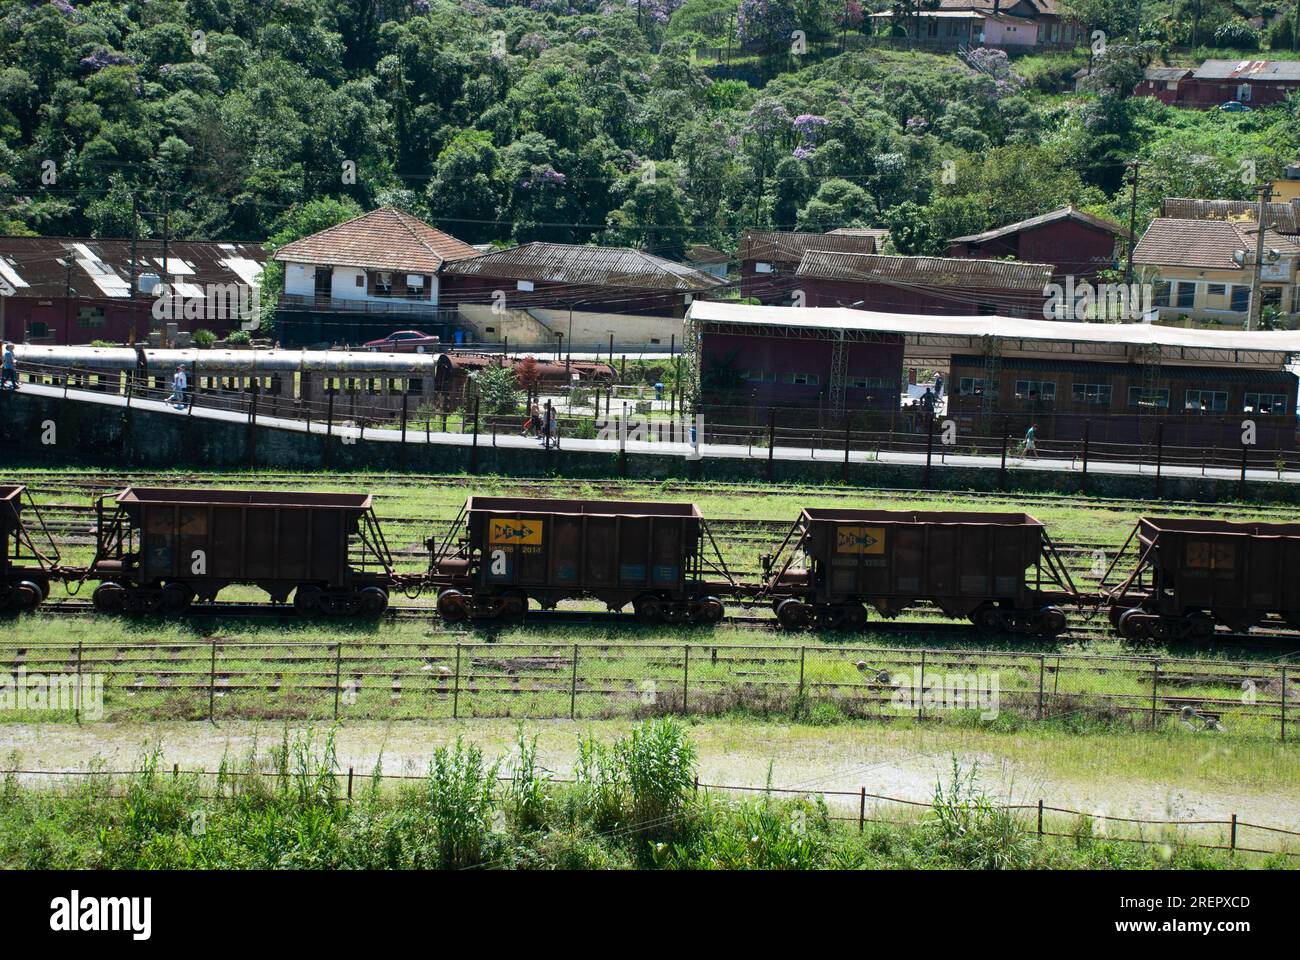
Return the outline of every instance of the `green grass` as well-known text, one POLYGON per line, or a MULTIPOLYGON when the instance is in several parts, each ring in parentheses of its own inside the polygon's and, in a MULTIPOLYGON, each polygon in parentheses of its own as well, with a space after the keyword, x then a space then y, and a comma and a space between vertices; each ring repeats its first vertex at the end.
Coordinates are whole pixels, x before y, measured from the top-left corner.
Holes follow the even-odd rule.
POLYGON ((157 750, 146 754, 136 775, 103 774, 41 790, 7 772, 0 795, 0 866, 15 869, 157 869, 630 868, 690 869, 945 868, 969 869, 1112 868, 1127 869, 1286 866, 1283 855, 1234 855, 1199 848, 1176 827, 1120 827, 1101 837, 1093 817, 1048 817, 1041 837, 1031 812, 1004 809, 982 788, 977 769, 958 766, 935 784, 932 806, 917 816, 871 813, 869 824, 819 795, 781 796, 765 792, 743 801, 696 788, 697 750, 685 727, 671 720, 648 721, 612 741, 583 738, 572 783, 547 781, 529 754, 531 742, 521 728, 515 757, 492 760, 476 745, 459 740, 434 751, 425 775, 393 783, 379 769, 345 795, 332 735, 286 734, 267 754, 226 760, 214 776, 165 773, 157 750))

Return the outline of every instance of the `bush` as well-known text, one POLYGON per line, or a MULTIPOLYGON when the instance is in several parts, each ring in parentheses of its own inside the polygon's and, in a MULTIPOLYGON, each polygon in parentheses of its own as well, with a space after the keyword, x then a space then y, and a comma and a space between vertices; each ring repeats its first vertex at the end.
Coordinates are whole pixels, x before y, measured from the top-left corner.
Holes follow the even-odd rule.
POLYGON ((1219 48, 1249 50, 1257 50, 1260 46, 1261 38, 1259 32, 1243 20, 1230 20, 1220 25, 1215 31, 1213 39, 1214 46, 1219 48))
POLYGON ((482 408, 481 412, 490 415, 505 415, 517 413, 523 401, 523 395, 516 388, 516 376, 513 368, 503 365, 492 364, 471 374, 471 379, 475 382, 482 408))
POLYGON ((205 329, 200 329, 194 332, 192 339, 195 346, 200 349, 209 349, 216 343, 217 337, 212 331, 205 329))
POLYGON ((232 347, 241 347, 250 345, 252 341, 251 332, 244 330, 238 330, 230 333, 225 339, 226 345, 232 347))

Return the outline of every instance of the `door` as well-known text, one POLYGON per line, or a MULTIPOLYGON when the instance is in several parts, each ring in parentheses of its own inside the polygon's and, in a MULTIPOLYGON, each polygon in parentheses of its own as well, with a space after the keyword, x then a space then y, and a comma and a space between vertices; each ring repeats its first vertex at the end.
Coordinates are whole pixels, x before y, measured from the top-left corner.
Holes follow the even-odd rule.
POLYGON ((328 266, 316 266, 314 277, 314 293, 318 305, 327 305, 331 297, 333 268, 328 266))

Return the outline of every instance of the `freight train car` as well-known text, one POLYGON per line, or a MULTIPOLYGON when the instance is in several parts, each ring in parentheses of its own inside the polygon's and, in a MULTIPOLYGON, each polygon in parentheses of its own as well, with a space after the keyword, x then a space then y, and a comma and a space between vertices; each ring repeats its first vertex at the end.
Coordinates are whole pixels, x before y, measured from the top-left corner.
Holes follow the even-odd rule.
POLYGON ((95 556, 85 578, 101 581, 93 595, 95 607, 106 612, 184 612, 195 599, 211 601, 230 584, 253 584, 264 590, 275 603, 285 603, 292 591, 296 610, 305 615, 378 615, 387 609, 389 590, 395 581, 392 560, 367 494, 144 488, 134 487, 115 495, 111 511, 103 497, 97 503, 95 556))
POLYGON ((49 595, 51 575, 59 563, 59 550, 45 527, 25 485, 0 485, 0 612, 18 612, 34 609, 49 595), (24 500, 31 517, 42 532, 34 537, 24 521, 24 500), (42 548, 48 544, 48 554, 42 548))
POLYGON ((553 609, 560 600, 595 598, 614 611, 631 605, 642 622, 717 622, 725 611, 717 594, 730 579, 715 545, 709 540, 716 562, 706 560, 707 527, 696 506, 682 503, 622 502, 471 496, 444 542, 431 541, 431 578, 440 585, 437 608, 444 620, 521 619, 533 599, 544 609, 553 609), (720 578, 711 584, 704 578, 710 569, 720 578))
POLYGON ((1113 571, 1127 551, 1136 543, 1137 567, 1123 583, 1108 592, 1111 623, 1129 640, 1209 639, 1217 622, 1243 633, 1272 615, 1294 628, 1300 628, 1300 523, 1274 523, 1141 517, 1124 549, 1111 565, 1113 571))
POLYGON ((762 558, 766 579, 762 595, 770 599, 781 624, 788 628, 826 627, 856 630, 866 624, 868 604, 886 618, 893 618, 920 601, 930 601, 952 618, 969 618, 980 630, 1057 635, 1067 628, 1066 616, 1057 603, 1078 601, 1077 593, 1041 522, 1025 514, 899 511, 805 508, 775 555, 762 558))

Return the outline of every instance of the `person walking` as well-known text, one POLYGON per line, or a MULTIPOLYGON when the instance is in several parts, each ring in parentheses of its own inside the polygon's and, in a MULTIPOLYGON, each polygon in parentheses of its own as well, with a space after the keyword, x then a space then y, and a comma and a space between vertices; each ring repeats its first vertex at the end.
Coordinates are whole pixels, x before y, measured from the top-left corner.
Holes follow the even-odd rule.
POLYGON ((16 359, 13 343, 5 342, 3 350, 3 356, 0 373, 0 390, 7 384, 13 390, 17 391, 20 387, 18 377, 16 359))
POLYGON ((173 376, 172 392, 168 399, 177 409, 184 409, 185 405, 187 385, 187 377, 183 363, 178 365, 173 376))
POLYGON ((521 436, 535 435, 539 432, 540 422, 540 413, 537 399, 535 395, 530 401, 527 418, 524 424, 521 432, 521 436))
POLYGON ((556 411, 554 405, 548 401, 544 418, 542 444, 544 448, 548 448, 553 445, 558 446, 557 437, 557 428, 558 428, 556 411))
POLYGON ((1024 451, 1026 456, 1031 456, 1037 459, 1040 458, 1036 444, 1036 423, 1034 423, 1028 428, 1024 442, 1024 451))
POLYGON ((934 386, 933 388, 936 399, 942 399, 944 380, 941 373, 936 373, 933 380, 934 386))

